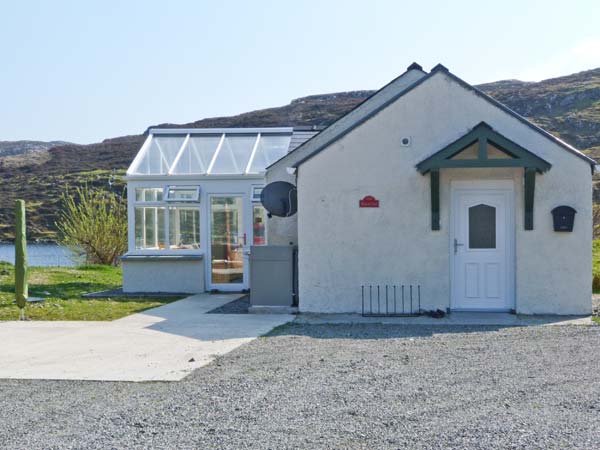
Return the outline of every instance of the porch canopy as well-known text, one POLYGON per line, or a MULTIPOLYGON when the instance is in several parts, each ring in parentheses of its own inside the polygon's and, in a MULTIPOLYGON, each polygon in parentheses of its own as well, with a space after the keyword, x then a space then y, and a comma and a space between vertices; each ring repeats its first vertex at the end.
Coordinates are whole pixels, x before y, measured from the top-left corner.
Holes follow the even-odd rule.
POLYGON ((481 122, 463 136, 417 164, 416 168, 423 175, 430 174, 432 220, 431 225, 432 230, 440 230, 440 187, 439 174, 441 169, 450 168, 489 168, 524 167, 524 226, 525 230, 533 230, 533 214, 535 183, 535 175, 550 170, 551 164, 528 150, 495 131, 486 122, 481 122))
POLYGON ((294 128, 230 128, 228 129, 151 129, 147 138, 128 170, 127 176, 178 176, 193 175, 222 176, 264 174, 266 167, 287 154, 294 128))

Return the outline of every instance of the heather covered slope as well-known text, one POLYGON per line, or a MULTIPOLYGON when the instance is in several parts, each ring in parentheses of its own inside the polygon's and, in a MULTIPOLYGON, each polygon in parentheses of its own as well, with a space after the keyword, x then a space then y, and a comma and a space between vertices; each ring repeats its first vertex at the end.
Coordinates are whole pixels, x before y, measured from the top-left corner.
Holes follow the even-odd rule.
MULTIPOLYGON (((12 206, 14 198, 25 198, 29 203, 30 239, 52 239, 55 235, 55 224, 60 195, 66 187, 85 183, 99 187, 121 190, 123 185, 114 178, 124 172, 144 140, 144 134, 107 139, 100 143, 87 145, 62 144, 46 150, 15 152, 13 145, 10 156, 2 156, 0 151, 0 182, 3 194, 0 198, 0 239, 11 239, 12 206)), ((478 86, 482 90, 531 120, 593 157, 600 157, 600 68, 562 77, 536 82, 524 82, 516 80, 505 80, 478 86)), ((354 91, 299 98, 284 106, 259 110, 228 117, 208 118, 185 124, 160 124, 166 127, 242 127, 328 125, 366 99, 374 91, 354 91)))
POLYGON ((542 81, 537 83, 523 82, 515 80, 500 81, 479 86, 482 90, 519 113, 576 147, 589 153, 597 154, 600 146, 600 68, 562 77, 542 81))

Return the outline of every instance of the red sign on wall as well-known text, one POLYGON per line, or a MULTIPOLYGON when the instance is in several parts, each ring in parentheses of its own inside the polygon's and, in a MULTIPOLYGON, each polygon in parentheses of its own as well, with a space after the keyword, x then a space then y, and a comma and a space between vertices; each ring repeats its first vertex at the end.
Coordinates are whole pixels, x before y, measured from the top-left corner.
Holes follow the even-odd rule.
POLYGON ((370 195, 368 195, 361 199, 359 201, 359 207, 364 208, 378 208, 379 206, 379 200, 378 200, 374 197, 370 195))

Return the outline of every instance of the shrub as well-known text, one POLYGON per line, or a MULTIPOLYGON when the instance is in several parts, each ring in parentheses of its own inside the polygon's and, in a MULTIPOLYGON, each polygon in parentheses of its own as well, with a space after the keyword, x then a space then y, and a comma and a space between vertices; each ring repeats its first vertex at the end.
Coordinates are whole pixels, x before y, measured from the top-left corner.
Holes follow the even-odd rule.
POLYGON ((68 191, 62 195, 62 209, 59 214, 59 219, 56 225, 59 231, 59 236, 60 243, 74 249, 82 249, 86 254, 87 263, 92 264, 117 265, 119 256, 127 250, 127 210, 125 198, 114 193, 101 190, 93 190, 86 186, 76 188, 73 196, 68 191))
POLYGON ((600 292, 600 276, 596 274, 597 275, 593 275, 592 286, 593 292, 595 293, 600 292))
POLYGON ((599 239, 600 237, 600 205, 595 203, 593 205, 593 239, 599 239))

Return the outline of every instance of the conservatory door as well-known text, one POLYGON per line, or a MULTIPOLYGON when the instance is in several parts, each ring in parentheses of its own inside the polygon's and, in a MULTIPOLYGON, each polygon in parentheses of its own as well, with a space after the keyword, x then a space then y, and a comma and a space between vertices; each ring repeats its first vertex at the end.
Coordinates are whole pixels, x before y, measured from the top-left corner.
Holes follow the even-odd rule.
POLYGON ((244 200, 243 196, 227 195, 216 195, 210 197, 210 256, 209 288, 227 291, 237 291, 247 288, 245 273, 245 248, 247 244, 243 218, 244 214, 244 200))

